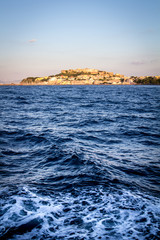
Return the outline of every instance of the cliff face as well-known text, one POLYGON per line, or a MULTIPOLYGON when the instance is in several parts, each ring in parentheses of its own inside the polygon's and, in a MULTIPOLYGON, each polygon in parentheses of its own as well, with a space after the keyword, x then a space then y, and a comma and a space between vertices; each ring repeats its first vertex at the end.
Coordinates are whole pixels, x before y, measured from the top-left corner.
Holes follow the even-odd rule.
MULTIPOLYGON (((140 77, 140 78, 134 77, 125 77, 124 75, 118 74, 113 74, 113 72, 99 71, 101 70, 93 69, 86 68, 84 69, 76 69, 62 70, 59 74, 51 76, 41 77, 29 77, 25 79, 23 79, 20 83, 20 85, 119 85, 124 84, 122 85, 137 84, 143 84, 144 80, 147 82, 146 78, 153 78, 153 82, 159 82, 158 84, 160 84, 160 78, 159 76, 153 77, 140 77), (141 78, 141 82, 138 80, 141 78)), ((152 84, 152 81, 150 81, 150 84, 152 84)))
POLYGON ((50 77, 27 77, 29 78, 24 79, 19 83, 22 85, 43 85, 47 83, 50 77))

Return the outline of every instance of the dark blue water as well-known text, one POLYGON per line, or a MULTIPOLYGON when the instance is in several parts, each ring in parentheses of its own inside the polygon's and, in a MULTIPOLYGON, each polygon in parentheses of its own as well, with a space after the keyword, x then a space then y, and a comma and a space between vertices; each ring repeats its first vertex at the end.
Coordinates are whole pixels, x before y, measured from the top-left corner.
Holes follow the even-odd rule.
POLYGON ((118 239, 160 239, 160 123, 160 86, 0 86, 0 93, 0 175, 0 239, 40 239, 58 240, 63 239, 69 240, 118 239))

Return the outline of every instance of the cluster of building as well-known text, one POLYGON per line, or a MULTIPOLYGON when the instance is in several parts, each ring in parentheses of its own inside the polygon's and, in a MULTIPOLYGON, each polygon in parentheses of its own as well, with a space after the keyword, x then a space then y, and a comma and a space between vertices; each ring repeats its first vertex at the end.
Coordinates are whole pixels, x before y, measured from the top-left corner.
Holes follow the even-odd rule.
POLYGON ((108 84, 117 84, 115 85, 122 84, 131 84, 132 82, 132 80, 131 79, 120 74, 115 74, 112 72, 101 71, 96 69, 92 69, 86 68, 84 69, 76 69, 62 70, 60 74, 56 75, 48 80, 48 84, 60 84, 79 85, 88 84, 88 85, 92 84, 97 85, 108 84))
POLYGON ((119 74, 115 74, 112 72, 102 71, 95 69, 86 68, 82 69, 78 68, 80 69, 76 69, 62 70, 59 74, 52 76, 33 78, 33 81, 29 78, 22 80, 20 84, 23 85, 31 84, 36 85, 120 85, 124 84, 125 85, 134 84, 134 79, 129 77, 125 77, 124 75, 119 74))

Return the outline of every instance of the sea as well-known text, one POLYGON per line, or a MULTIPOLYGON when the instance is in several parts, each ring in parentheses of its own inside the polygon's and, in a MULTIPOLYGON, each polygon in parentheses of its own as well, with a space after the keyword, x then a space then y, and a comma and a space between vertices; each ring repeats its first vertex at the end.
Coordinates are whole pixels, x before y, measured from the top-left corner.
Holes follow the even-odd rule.
POLYGON ((0 240, 11 240, 100 240, 156 240, 160 239, 160 86, 121 86, 105 85, 91 86, 0 86, 0 93, 0 232, 0 240))

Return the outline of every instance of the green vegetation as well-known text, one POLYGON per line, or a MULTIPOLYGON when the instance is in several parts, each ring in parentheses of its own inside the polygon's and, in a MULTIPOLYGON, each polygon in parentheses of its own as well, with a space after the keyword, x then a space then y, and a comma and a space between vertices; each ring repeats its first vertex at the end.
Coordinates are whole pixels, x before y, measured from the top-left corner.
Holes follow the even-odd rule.
POLYGON ((29 77, 27 78, 22 80, 21 83, 22 84, 30 84, 34 83, 37 77, 29 77))
POLYGON ((124 82, 124 78, 121 78, 120 80, 122 85, 124 82))
POLYGON ((93 75, 90 73, 86 73, 82 71, 83 72, 73 72, 75 71, 71 72, 61 73, 54 75, 57 76, 63 76, 72 77, 76 77, 80 75, 93 75))
POLYGON ((26 84, 27 85, 40 83, 48 81, 50 78, 51 77, 43 78, 39 79, 39 77, 29 77, 27 78, 22 80, 21 83, 22 84, 26 84))
POLYGON ((51 78, 47 77, 49 78, 44 78, 37 81, 39 82, 45 82, 49 80, 51 78))
POLYGON ((135 78, 134 81, 135 84, 144 85, 160 85, 160 78, 155 78, 157 77, 148 76, 150 77, 146 77, 142 79, 138 78, 135 78))
POLYGON ((111 83, 107 81, 104 81, 104 82, 99 85, 111 85, 111 83))

